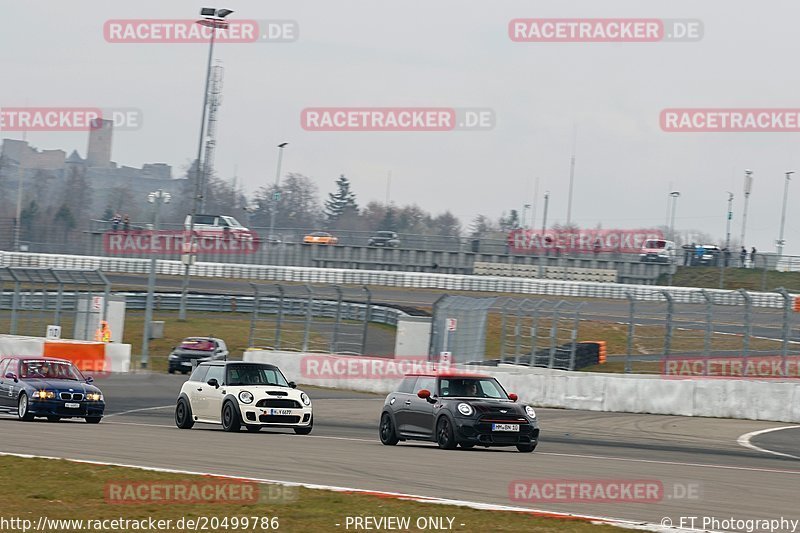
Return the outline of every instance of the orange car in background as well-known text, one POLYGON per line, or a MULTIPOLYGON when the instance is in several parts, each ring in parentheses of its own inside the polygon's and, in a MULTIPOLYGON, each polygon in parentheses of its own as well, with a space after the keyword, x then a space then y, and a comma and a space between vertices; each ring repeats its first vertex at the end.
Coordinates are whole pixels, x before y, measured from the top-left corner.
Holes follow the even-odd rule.
POLYGON ((314 232, 305 236, 303 240, 303 244, 311 244, 330 245, 334 245, 338 243, 338 238, 334 236, 329 233, 323 232, 314 232))

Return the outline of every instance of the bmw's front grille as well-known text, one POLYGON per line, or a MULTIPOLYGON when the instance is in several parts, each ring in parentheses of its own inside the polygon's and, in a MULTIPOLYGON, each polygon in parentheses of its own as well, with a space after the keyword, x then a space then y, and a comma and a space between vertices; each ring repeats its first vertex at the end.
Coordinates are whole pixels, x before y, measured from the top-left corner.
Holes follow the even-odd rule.
POLYGON ((256 402, 256 407, 263 408, 287 408, 294 409, 301 408, 300 403, 295 400, 287 399, 263 399, 256 402))
POLYGON ((84 395, 81 393, 79 393, 61 392, 59 395, 60 399, 63 400, 79 401, 83 400, 84 395))

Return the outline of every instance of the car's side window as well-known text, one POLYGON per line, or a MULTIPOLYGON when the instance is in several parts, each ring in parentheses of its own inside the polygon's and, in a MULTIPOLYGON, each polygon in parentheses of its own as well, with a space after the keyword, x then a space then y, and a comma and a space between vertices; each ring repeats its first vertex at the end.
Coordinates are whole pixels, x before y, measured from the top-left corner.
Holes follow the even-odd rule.
POLYGON ((7 371, 6 368, 8 367, 9 363, 10 360, 6 359, 7 360, 0 360, 0 379, 4 378, 5 375, 7 371))
POLYGON ((415 388, 415 384, 417 380, 417 376, 411 376, 404 378, 399 387, 397 393, 405 393, 412 394, 416 392, 415 388))
POLYGON ((206 381, 205 377, 208 371, 209 366, 198 366, 193 372, 189 379, 190 381, 197 382, 204 382, 206 381))
POLYGON ((222 386, 225 382, 225 366, 209 366, 209 369, 204 381, 207 382, 212 379, 217 379, 218 383, 222 386))
POLYGON ((428 390, 432 395, 436 395, 436 389, 435 391, 436 382, 436 378, 430 377, 419 377, 416 384, 415 389, 415 393, 423 389, 428 390))

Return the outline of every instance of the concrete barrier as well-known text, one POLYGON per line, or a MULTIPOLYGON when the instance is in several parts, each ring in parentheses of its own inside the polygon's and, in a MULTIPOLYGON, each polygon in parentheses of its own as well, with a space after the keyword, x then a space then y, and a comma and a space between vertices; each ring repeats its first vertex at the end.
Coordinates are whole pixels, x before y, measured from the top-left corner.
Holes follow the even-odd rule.
MULTIPOLYGON (((518 394, 520 401, 536 406, 599 411, 747 419, 800 423, 800 380, 734 380, 714 378, 686 379, 666 379, 656 375, 581 373, 549 369, 501 365, 497 367, 456 367, 460 370, 476 371, 496 377, 508 391, 518 394)), ((396 389, 401 379, 385 378, 352 378, 346 375, 318 378, 305 375, 302 371, 302 360, 306 355, 335 359, 363 359, 358 357, 258 350, 247 350, 244 355, 245 361, 266 362, 279 366, 289 380, 294 380, 300 384, 387 394, 396 389)))
MULTIPOLYGON (((706 304, 699 289, 688 287, 669 287, 585 281, 568 281, 480 275, 443 274, 419 272, 361 270, 334 268, 295 267, 268 265, 214 263, 199 262, 190 268, 191 276, 311 283, 370 285, 411 288, 509 293, 558 297, 625 299, 629 296, 641 301, 665 301, 662 291, 667 291, 677 303, 706 304)), ((148 273, 149 260, 51 254, 40 254, 0 251, 0 265, 14 267, 56 268, 65 269, 98 269, 105 272, 136 273, 148 273)), ((785 301, 779 293, 750 292, 753 307, 783 308, 785 301)), ((714 289, 705 289, 718 305, 744 305, 744 300, 739 292, 714 289)), ((182 275, 184 267, 179 261, 159 260, 156 268, 160 275, 182 275)))
POLYGON ((36 337, 31 337, 1 334, 0 339, 0 356, 53 357, 72 360, 85 375, 95 375, 110 372, 130 372, 130 365, 131 345, 119 343, 106 343, 90 341, 82 341, 66 339, 52 340, 36 337))

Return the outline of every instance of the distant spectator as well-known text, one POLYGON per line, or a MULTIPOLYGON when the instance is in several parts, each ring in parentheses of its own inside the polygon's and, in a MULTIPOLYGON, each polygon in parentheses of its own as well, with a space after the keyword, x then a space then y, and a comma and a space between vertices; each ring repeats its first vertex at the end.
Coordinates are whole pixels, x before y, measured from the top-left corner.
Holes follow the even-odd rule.
POLYGON ((112 227, 113 231, 117 231, 120 223, 121 223, 122 219, 121 215, 119 213, 115 213, 112 217, 111 219, 112 227))
POLYGON ((125 214, 122 221, 123 223, 123 231, 127 232, 130 231, 130 219, 128 214, 125 214))
POLYGON ((755 247, 751 248, 750 256, 751 264, 751 268, 756 268, 756 259, 757 251, 755 247))
POLYGON ((747 253, 746 249, 743 245, 740 252, 740 267, 744 268, 745 266, 745 262, 747 257, 747 253))
POLYGON ((696 245, 693 241, 690 246, 687 247, 686 245, 683 246, 684 250, 684 266, 691 266, 692 250, 695 250, 696 245))

